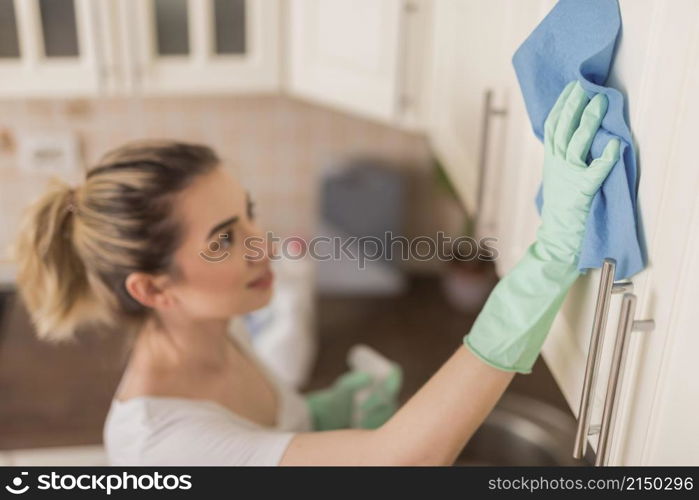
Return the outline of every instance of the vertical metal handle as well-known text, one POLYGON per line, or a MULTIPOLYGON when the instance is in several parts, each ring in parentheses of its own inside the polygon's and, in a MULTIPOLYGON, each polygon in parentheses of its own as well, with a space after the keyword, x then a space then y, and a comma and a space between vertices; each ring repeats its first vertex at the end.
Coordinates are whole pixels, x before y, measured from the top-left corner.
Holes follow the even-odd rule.
POLYGON ((476 201, 475 226, 474 234, 479 235, 477 230, 482 213, 485 184, 486 171, 488 162, 487 155, 489 139, 490 121, 493 116, 506 116, 508 111, 504 108, 494 108, 492 104, 493 98, 493 91, 489 89, 485 91, 484 100, 484 106, 482 123, 478 169, 479 175, 476 201))
POLYGON ((631 293, 625 293, 622 300, 620 316, 607 389, 605 400, 595 465, 607 465, 610 438, 610 434, 616 412, 616 402, 619 387, 621 383, 628 335, 632 331, 651 331, 655 325, 653 320, 632 320, 635 314, 636 296, 631 293))
POLYGON ((603 263, 591 333, 587 360, 578 415, 578 424, 573 453, 573 458, 580 459, 584 457, 586 449, 588 435, 600 432, 598 427, 590 428, 590 419, 592 407, 592 396, 596 378, 597 367, 599 362, 602 342, 608 314, 611 295, 631 290, 633 285, 629 282, 614 283, 616 261, 611 258, 606 258, 603 263))

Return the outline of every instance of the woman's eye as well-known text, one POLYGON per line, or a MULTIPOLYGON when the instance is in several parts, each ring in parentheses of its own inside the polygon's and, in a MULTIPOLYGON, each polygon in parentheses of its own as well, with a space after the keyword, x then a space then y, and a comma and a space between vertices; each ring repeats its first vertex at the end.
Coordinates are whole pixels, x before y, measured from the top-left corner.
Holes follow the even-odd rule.
POLYGON ((229 248, 232 246, 233 242, 233 235, 232 231, 226 231, 228 232, 219 233, 218 238, 218 242, 220 246, 220 248, 229 248))
POLYGON ((229 248, 233 243, 233 234, 229 233, 223 233, 219 235, 219 240, 221 243, 221 247, 225 248, 229 248))

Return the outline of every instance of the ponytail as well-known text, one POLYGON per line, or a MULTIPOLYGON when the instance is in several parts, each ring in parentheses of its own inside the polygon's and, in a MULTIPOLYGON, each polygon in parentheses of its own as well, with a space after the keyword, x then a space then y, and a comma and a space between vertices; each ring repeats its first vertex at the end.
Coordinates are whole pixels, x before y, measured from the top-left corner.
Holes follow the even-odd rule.
POLYGON ((39 338, 52 342, 69 340, 80 325, 93 319, 100 307, 94 307, 85 266, 72 241, 76 203, 77 190, 53 177, 46 192, 30 206, 24 214, 14 249, 14 258, 18 265, 17 278, 18 288, 23 301, 30 314, 39 338))

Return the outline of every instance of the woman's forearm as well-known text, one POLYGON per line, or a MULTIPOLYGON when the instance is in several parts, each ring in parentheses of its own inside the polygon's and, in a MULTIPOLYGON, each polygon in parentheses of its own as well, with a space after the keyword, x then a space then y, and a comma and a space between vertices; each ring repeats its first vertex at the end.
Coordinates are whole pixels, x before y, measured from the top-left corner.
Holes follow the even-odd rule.
POLYGON ((514 372, 499 370, 481 361, 462 344, 433 376, 426 383, 379 431, 382 449, 388 450, 392 456, 399 456, 411 463, 427 465, 452 465, 464 446, 489 414, 513 378, 514 372))

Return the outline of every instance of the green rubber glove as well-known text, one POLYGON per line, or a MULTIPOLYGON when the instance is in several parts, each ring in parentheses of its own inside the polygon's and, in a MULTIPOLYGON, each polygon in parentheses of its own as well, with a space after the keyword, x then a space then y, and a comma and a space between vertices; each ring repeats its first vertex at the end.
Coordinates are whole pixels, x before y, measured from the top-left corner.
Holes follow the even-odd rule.
POLYGON ((374 380, 369 373, 355 370, 349 371, 339 377, 331 387, 307 393, 305 399, 309 407, 312 417, 314 430, 325 430, 342 429, 354 427, 373 429, 378 428, 394 414, 398 407, 398 397, 402 383, 402 368, 395 362, 393 368, 388 376, 378 384, 373 384, 374 380), (355 398, 356 392, 366 388, 370 391, 366 398, 355 409, 355 398))
POLYGON ((399 406, 398 398, 402 384, 403 378, 403 373, 401 367, 397 363, 393 362, 389 375, 373 388, 366 399, 360 403, 357 410, 358 420, 358 427, 368 429, 375 429, 381 426, 393 416, 399 406))
POLYGON ((305 399, 309 407, 313 422, 313 429, 317 431, 349 428, 351 424, 354 405, 354 396, 357 391, 372 384, 372 378, 370 374, 359 371, 349 371, 338 377, 331 387, 314 391, 305 395, 305 399))
POLYGON ((607 110, 607 97, 599 93, 589 100, 579 82, 571 82, 563 90, 545 122, 542 222, 538 229, 535 242, 529 246, 522 258, 496 285, 470 331, 464 338, 464 344, 478 357, 489 365, 502 370, 529 373, 539 354, 552 323, 570 287, 580 274, 577 265, 587 218, 593 197, 619 158, 620 143, 618 139, 610 139, 601 156, 587 165, 586 160, 592 141, 607 110))

